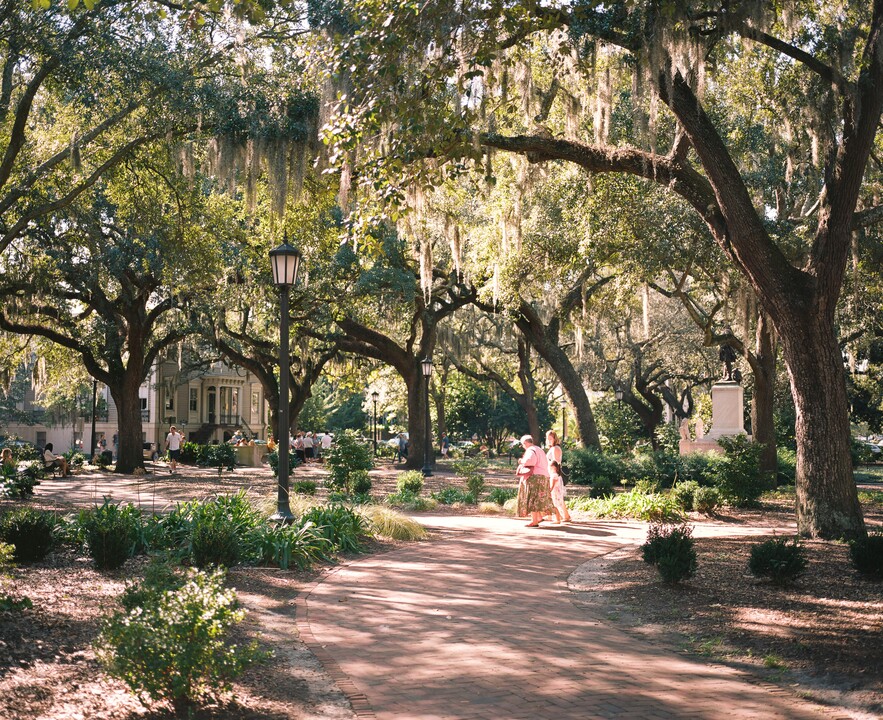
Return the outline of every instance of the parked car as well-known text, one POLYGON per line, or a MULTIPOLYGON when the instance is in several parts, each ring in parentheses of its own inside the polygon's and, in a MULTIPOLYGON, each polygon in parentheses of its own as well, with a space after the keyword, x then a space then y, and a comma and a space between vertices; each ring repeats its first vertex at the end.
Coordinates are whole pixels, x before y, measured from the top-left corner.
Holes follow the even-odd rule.
POLYGON ((144 442, 143 445, 143 458, 146 460, 150 460, 155 461, 159 459, 159 454, 156 443, 144 442))

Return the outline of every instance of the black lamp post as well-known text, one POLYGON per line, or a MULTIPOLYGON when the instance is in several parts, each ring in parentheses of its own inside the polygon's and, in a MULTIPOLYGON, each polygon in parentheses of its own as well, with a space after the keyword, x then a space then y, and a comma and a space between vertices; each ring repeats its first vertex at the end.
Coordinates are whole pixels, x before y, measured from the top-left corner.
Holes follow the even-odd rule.
POLYGON ((96 446, 96 421, 97 399, 97 389, 98 381, 93 379, 92 407, 91 420, 91 435, 90 458, 90 462, 92 462, 95 456, 96 446))
POLYGON ((289 404, 290 400, 289 381, 289 288, 296 283, 302 254, 294 247, 288 244, 286 237, 282 245, 269 252, 272 266, 274 283, 280 290, 280 346, 279 361, 280 367, 278 419, 278 482, 277 511, 269 520, 289 525, 293 520, 289 500, 289 404))
POLYGON ((372 435, 374 456, 376 457, 378 452, 378 437, 377 414, 377 404, 380 392, 374 391, 370 394, 373 401, 373 431, 372 435))
POLYGON ((614 392, 615 398, 617 402, 621 404, 624 395, 623 390, 621 386, 617 385, 614 392))
POLYGON ((421 366, 425 387, 425 439, 423 476, 428 477, 432 476, 431 461, 431 435, 430 418, 429 395, 429 383, 433 368, 432 359, 428 357, 421 361, 421 366))

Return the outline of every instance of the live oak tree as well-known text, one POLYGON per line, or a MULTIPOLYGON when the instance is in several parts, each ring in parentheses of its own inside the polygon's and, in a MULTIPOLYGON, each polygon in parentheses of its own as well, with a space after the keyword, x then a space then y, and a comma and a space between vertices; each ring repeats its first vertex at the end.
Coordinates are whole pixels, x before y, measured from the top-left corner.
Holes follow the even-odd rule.
POLYGON ((835 318, 853 231, 879 221, 883 211, 875 202, 879 171, 868 163, 876 141, 883 102, 883 0, 846 2, 817 9, 801 2, 732 4, 727 2, 585 2, 557 5, 497 1, 458 5, 377 0, 359 3, 357 12, 344 3, 320 7, 334 36, 337 78, 346 78, 348 91, 329 130, 343 143, 360 143, 363 176, 380 167, 394 183, 410 175, 430 179, 442 158, 454 158, 461 168, 482 167, 485 154, 494 151, 521 154, 533 162, 571 162, 592 173, 628 173, 661 185, 682 197, 705 223, 716 243, 750 284, 779 335, 797 412, 797 516, 800 534, 824 537, 859 536, 866 532, 852 476, 847 401, 835 318), (612 115, 630 113, 633 132, 618 136, 610 134, 612 115), (630 92, 620 92, 619 77, 631 78, 630 92), (748 71, 762 82, 744 84, 748 71), (735 138, 753 133, 753 145, 735 138))

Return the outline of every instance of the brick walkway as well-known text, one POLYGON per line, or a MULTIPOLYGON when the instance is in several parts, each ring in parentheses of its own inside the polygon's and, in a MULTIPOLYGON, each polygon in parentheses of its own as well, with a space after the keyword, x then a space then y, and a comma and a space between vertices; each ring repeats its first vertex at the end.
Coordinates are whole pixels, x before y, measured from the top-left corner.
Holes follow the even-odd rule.
MULTIPOLYGON (((587 560, 643 539, 645 527, 615 521, 535 530, 525 529, 523 521, 491 517, 433 517, 421 519, 442 539, 354 562, 328 575, 298 599, 297 617, 300 634, 352 701, 357 716, 385 720, 466 720, 631 718, 643 720, 744 718, 754 720, 831 718, 778 688, 754 684, 736 670, 694 661, 606 626, 591 606, 580 606, 565 581, 572 570, 587 560)), ((695 534, 732 531, 700 526, 695 534)))

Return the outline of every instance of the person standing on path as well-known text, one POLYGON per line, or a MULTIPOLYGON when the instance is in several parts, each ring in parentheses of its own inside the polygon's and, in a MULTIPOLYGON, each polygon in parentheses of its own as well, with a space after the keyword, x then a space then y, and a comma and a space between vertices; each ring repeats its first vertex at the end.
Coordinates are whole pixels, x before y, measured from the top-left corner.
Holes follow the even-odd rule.
POLYGON ((558 522, 570 522, 571 518, 565 502, 565 490, 561 467, 563 455, 557 433, 551 430, 546 433, 546 443, 547 449, 546 453, 547 463, 550 469, 550 486, 551 498, 558 522))
POLYGON ((544 515, 553 513, 553 506, 551 500, 548 465, 546 455, 535 445, 531 435, 523 435, 520 440, 525 452, 515 473, 519 479, 517 502, 517 513, 519 517, 526 517, 529 513, 531 520, 526 527, 538 527, 544 515))
POLYGON ((171 425, 165 441, 165 447, 169 454, 170 460, 169 465, 171 475, 176 472, 178 461, 179 460, 183 435, 179 433, 174 425, 171 425))

